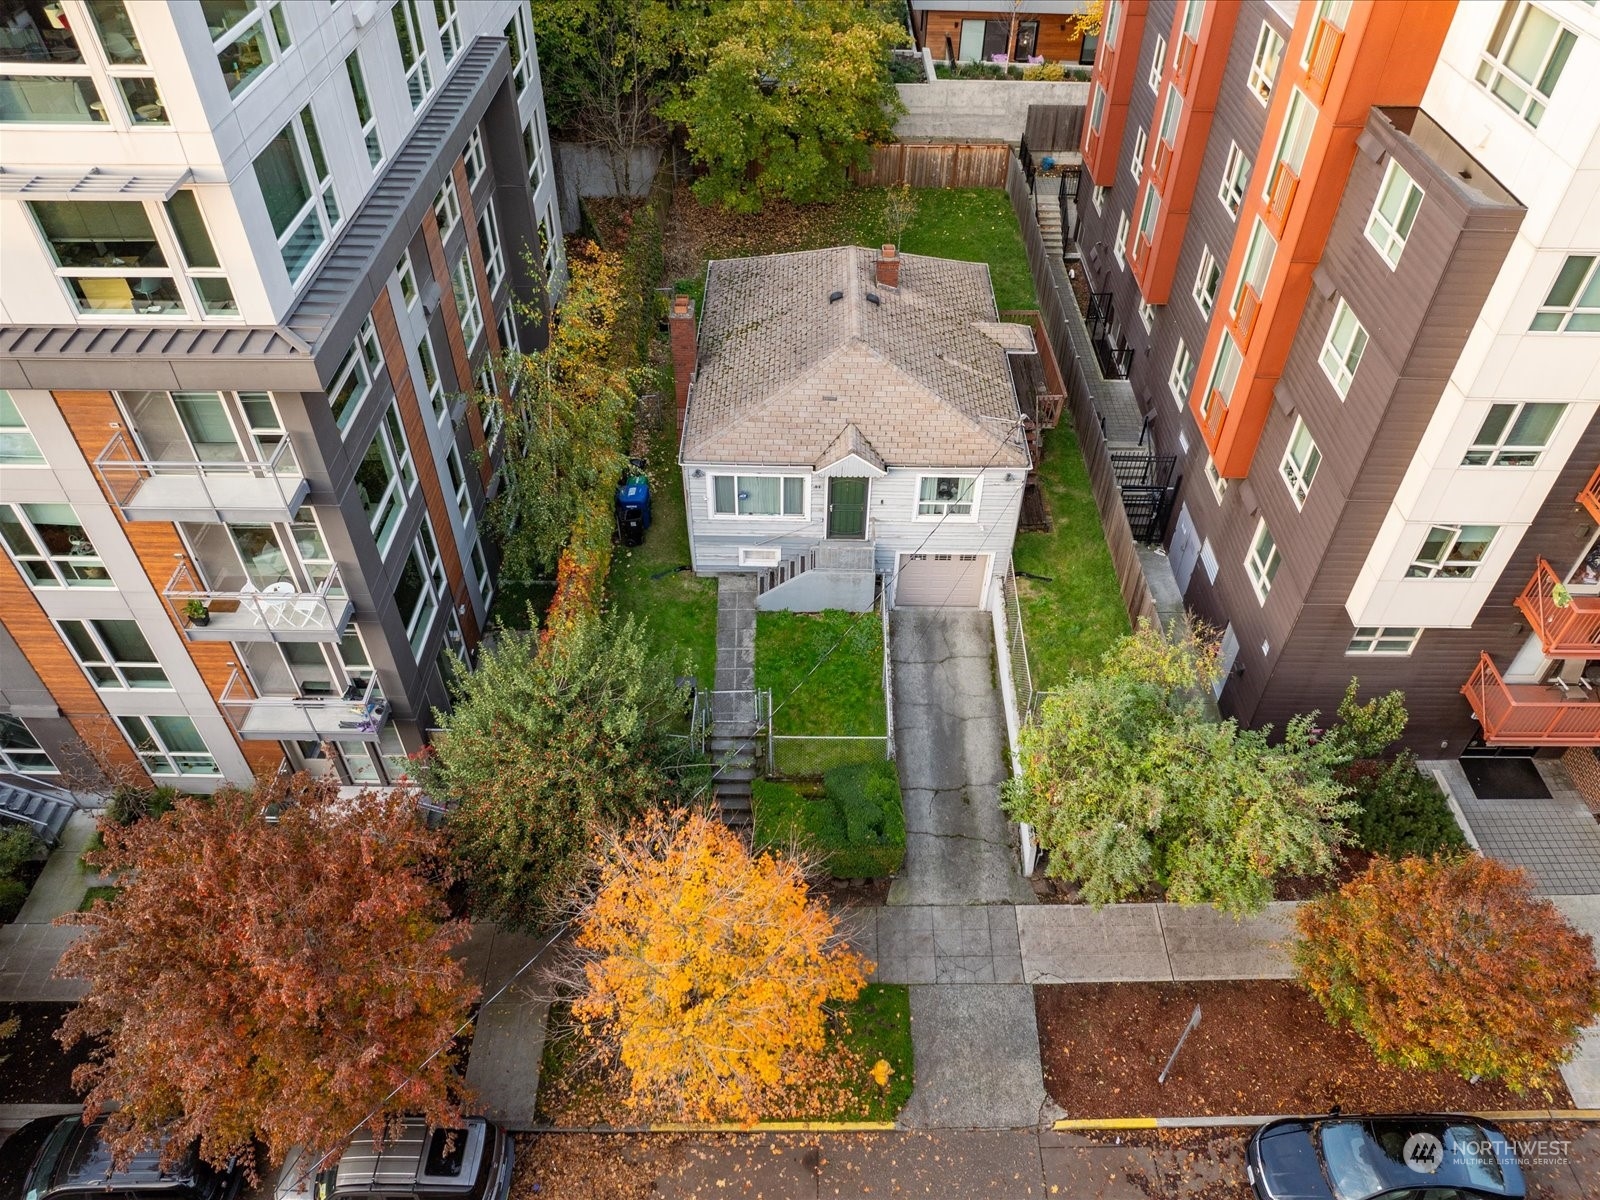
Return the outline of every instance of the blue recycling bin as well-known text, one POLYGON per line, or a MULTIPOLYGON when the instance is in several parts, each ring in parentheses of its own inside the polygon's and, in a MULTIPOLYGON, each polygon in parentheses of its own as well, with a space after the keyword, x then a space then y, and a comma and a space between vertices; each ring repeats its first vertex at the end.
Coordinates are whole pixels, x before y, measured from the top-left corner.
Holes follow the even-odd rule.
POLYGON ((641 474, 630 474, 616 492, 615 505, 618 536, 622 544, 630 547, 642 544, 645 533, 651 523, 650 492, 647 478, 641 474))

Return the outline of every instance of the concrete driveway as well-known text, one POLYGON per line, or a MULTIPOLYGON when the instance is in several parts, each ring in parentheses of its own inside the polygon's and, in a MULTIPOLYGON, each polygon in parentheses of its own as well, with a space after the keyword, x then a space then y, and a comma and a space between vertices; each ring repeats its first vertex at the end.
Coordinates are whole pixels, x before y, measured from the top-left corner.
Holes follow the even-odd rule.
POLYGON ((1017 904, 1033 902, 1032 890, 1021 877, 1012 829, 999 807, 998 789, 1006 773, 1005 725, 992 665, 993 635, 989 614, 976 610, 899 609, 891 614, 891 642, 897 753, 907 830, 906 866, 891 888, 889 903, 899 905, 1017 904))

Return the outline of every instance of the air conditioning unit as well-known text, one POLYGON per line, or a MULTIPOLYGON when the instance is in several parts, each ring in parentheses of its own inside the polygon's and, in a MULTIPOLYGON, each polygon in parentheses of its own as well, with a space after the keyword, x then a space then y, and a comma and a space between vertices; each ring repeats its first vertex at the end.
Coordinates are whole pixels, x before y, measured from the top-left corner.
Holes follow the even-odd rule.
POLYGON ((739 566, 776 566, 781 560, 781 549, 776 547, 741 547, 739 553, 739 566))

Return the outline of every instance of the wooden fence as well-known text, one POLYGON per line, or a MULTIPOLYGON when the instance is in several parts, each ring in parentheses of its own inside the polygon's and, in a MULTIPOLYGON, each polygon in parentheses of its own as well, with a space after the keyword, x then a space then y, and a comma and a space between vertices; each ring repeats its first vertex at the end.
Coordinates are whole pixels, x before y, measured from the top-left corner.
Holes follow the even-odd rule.
POLYGON ((1071 105, 1029 104, 1025 127, 1025 136, 1029 147, 1036 156, 1056 152, 1080 150, 1081 146, 1085 108, 1083 104, 1071 105))
POLYGON ((1086 326, 1061 269, 1046 248, 1033 211, 1033 202, 1022 169, 1013 159, 1008 171, 1006 188, 1020 224, 1045 330, 1065 379, 1068 406, 1088 472, 1096 504, 1125 606, 1134 623, 1143 617, 1159 628, 1160 620, 1123 505, 1094 397, 1096 385, 1103 385, 1086 326))
POLYGON ((873 148, 871 164, 866 169, 852 171, 851 179, 859 187, 881 187, 907 185, 917 188, 1005 187, 1011 149, 1006 143, 898 142, 873 148))

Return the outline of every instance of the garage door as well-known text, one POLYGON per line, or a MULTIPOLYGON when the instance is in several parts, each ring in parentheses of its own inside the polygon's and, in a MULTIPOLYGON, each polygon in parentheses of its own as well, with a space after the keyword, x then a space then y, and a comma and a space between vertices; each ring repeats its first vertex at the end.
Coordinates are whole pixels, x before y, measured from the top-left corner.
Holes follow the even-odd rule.
POLYGON ((899 556, 899 568, 895 585, 895 607, 977 607, 981 605, 992 555, 903 554, 899 556))

